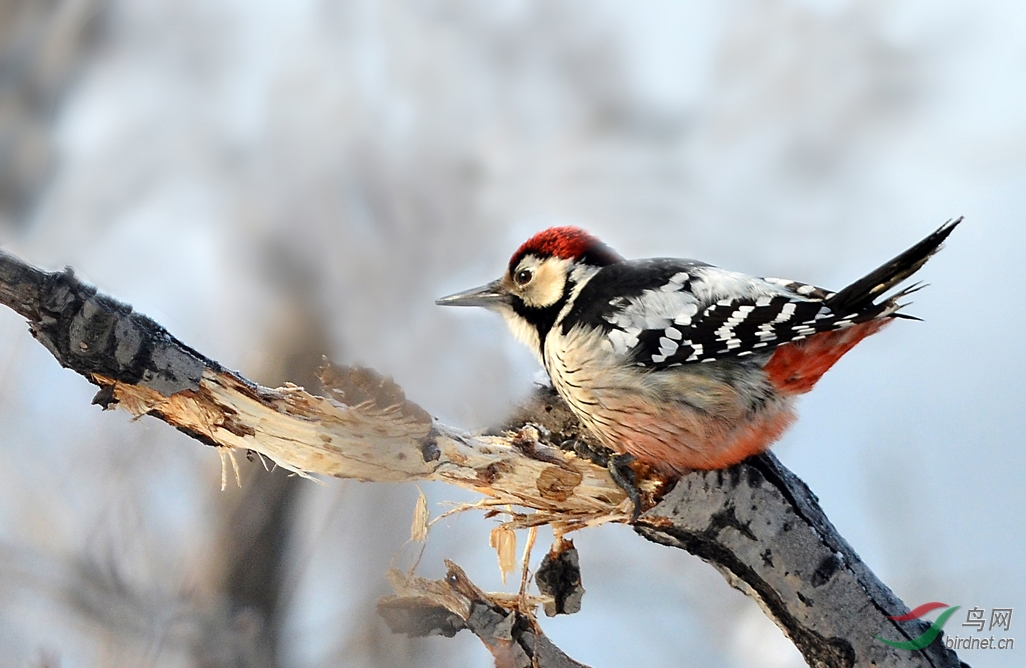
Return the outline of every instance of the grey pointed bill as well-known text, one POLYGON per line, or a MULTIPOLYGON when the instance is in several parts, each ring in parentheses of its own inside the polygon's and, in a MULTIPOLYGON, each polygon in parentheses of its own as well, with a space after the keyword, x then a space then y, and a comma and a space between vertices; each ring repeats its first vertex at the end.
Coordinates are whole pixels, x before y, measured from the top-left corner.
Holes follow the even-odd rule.
POLYGON ((469 306, 489 308, 494 308, 509 303, 508 293, 503 289, 500 279, 486 285, 446 296, 436 300, 436 305, 449 306, 469 306))

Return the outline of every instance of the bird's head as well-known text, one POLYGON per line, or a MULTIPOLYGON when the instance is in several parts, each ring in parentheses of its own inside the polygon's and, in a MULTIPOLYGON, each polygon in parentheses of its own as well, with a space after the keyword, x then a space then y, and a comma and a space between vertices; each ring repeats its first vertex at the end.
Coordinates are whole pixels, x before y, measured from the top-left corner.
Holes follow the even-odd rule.
POLYGON ((576 227, 554 227, 538 233, 525 242, 513 255, 503 276, 487 285, 450 295, 437 300, 437 305, 454 306, 479 306, 502 313, 516 336, 539 352, 543 340, 576 286, 581 285, 601 267, 622 261, 620 256, 594 236, 576 227))

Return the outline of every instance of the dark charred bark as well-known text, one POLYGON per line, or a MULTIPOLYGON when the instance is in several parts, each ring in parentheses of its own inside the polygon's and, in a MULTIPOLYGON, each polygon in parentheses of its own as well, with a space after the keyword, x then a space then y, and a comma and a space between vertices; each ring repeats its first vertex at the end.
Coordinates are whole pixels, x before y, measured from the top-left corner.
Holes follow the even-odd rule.
POLYGON ((44 272, 0 251, 0 301, 28 319, 32 335, 53 354, 60 364, 90 379, 97 374, 125 383, 143 386, 167 396, 183 390, 197 390, 204 369, 220 367, 169 334, 166 330, 148 317, 134 312, 131 306, 97 292, 96 288, 78 280, 70 268, 60 272, 44 272))

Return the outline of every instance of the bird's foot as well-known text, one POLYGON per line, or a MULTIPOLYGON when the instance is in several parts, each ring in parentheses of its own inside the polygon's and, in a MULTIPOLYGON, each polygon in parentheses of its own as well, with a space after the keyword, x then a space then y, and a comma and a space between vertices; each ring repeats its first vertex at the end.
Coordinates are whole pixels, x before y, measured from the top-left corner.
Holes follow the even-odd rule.
POLYGON ((604 446, 591 444, 583 440, 576 438, 572 438, 562 442, 559 447, 564 451, 574 452, 579 458, 586 459, 598 466, 607 467, 610 459, 614 453, 604 446))
POLYGON ((607 467, 614 482, 625 492, 632 503, 633 507, 631 518, 631 523, 637 522, 642 509, 641 492, 637 485, 637 479, 634 471, 629 465, 636 460, 634 456, 628 453, 613 455, 609 457, 607 467))

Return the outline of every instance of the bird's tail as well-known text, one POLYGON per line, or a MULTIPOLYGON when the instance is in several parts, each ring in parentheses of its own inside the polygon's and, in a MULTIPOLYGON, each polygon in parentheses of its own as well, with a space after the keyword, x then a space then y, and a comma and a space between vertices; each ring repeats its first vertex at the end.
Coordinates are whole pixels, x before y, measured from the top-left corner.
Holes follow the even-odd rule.
POLYGON ((962 216, 945 224, 921 241, 886 263, 825 300, 825 304, 836 313, 866 314, 874 312, 872 317, 893 316, 912 318, 895 312, 902 305, 896 300, 922 287, 919 283, 888 297, 883 303, 875 303, 876 299, 918 271, 932 255, 939 251, 944 241, 958 224, 962 222, 962 216))

